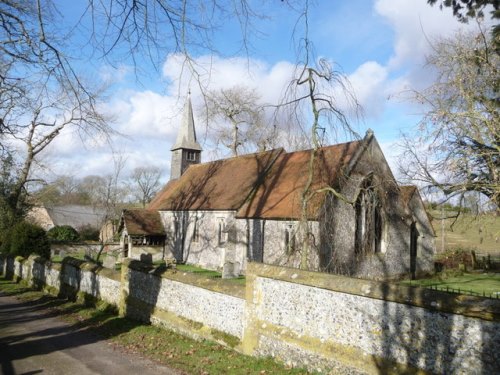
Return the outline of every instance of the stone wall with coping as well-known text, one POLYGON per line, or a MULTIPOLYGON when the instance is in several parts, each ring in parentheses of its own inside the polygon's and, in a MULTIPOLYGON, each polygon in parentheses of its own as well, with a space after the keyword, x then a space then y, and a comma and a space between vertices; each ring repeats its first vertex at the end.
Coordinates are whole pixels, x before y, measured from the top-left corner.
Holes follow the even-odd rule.
POLYGON ((215 340, 231 346, 237 345, 242 340, 244 328, 243 324, 245 305, 244 285, 233 284, 220 280, 212 280, 199 275, 179 272, 171 269, 163 269, 148 267, 142 263, 131 260, 125 260, 122 270, 122 294, 126 296, 121 314, 170 328, 193 337, 201 337, 215 340))
POLYGON ((120 272, 108 269, 83 261, 71 258, 65 259, 61 264, 48 261, 36 256, 31 256, 28 258, 16 257, 16 258, 1 258, 1 262, 3 274, 8 276, 9 270, 16 279, 22 279, 30 285, 42 288, 50 287, 51 291, 67 297, 76 297, 79 293, 96 299, 100 299, 108 303, 118 306, 120 302, 121 283, 120 276, 120 272))
POLYGON ((370 281, 264 265, 250 264, 247 273, 247 301, 245 334, 243 339, 244 351, 251 355, 272 356, 292 365, 305 365, 311 368, 332 369, 339 372, 370 373, 404 372, 419 369, 433 373, 462 374, 492 374, 500 368, 500 301, 455 295, 417 288, 403 287, 370 281))
POLYGON ((156 267, 132 260, 125 260, 121 274, 75 260, 58 265, 51 264, 35 257, 27 259, 16 258, 12 263, 2 259, 3 270, 32 282, 40 279, 57 289, 79 288, 73 291, 103 299, 118 306, 122 315, 170 328, 193 337, 211 339, 253 356, 271 356, 289 364, 339 373, 366 374, 424 372, 458 374, 494 374, 500 366, 500 300, 457 295, 425 289, 254 263, 248 263, 246 287, 233 281, 206 278, 198 274, 188 273, 165 267, 156 267))

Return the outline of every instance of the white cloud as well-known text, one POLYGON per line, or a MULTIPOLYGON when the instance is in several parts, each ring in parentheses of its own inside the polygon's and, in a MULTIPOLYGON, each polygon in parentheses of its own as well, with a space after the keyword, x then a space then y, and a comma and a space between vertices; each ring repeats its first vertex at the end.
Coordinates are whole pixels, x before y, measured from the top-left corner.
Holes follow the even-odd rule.
POLYGON ((431 49, 432 43, 436 36, 448 36, 456 29, 464 26, 453 16, 450 8, 445 8, 441 11, 437 6, 431 7, 424 1, 376 0, 375 9, 377 13, 384 17, 392 27, 395 33, 394 48, 394 53, 388 64, 390 68, 396 69, 405 64, 415 64, 422 63, 425 56, 431 49))
MULTIPOLYGON (((168 83, 164 94, 148 90, 137 90, 125 89, 115 92, 110 101, 102 106, 103 111, 114 118, 115 130, 124 136, 114 137, 112 147, 101 142, 87 142, 87 148, 82 147, 81 141, 75 132, 66 131, 56 138, 45 156, 51 159, 51 165, 57 174, 67 174, 81 177, 91 174, 106 174, 112 171, 112 154, 118 152, 127 160, 123 175, 128 175, 135 167, 153 165, 158 166, 164 170, 164 177, 168 176, 170 163, 170 147, 174 143, 181 120, 187 87, 191 86, 192 98, 199 141, 203 144, 204 136, 204 123, 200 110, 203 102, 200 89, 195 83, 189 70, 184 66, 182 57, 178 55, 169 55, 164 65, 163 72, 168 83), (181 80, 177 79, 182 71, 181 80)), ((279 62, 271 66, 259 60, 236 58, 231 59, 213 58, 203 56, 193 61, 201 75, 201 81, 205 89, 215 89, 228 88, 238 85, 245 85, 256 89, 262 97, 262 102, 275 103, 281 98, 282 88, 290 81, 294 66, 287 62, 279 62)), ((214 146, 201 144, 205 148, 204 160, 222 157, 222 153, 210 149, 214 146)))
POLYGON ((368 61, 360 66, 354 73, 350 74, 348 78, 353 88, 356 95, 356 98, 363 108, 366 116, 378 116, 383 109, 386 98, 386 80, 388 75, 387 68, 374 61, 368 61))

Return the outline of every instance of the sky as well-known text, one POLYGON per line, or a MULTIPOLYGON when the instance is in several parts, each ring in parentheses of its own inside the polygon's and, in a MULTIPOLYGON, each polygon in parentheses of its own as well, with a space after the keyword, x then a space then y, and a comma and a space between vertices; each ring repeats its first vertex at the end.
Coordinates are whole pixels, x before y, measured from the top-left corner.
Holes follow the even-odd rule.
MULTIPOLYGON (((474 25, 462 25, 452 15, 450 9, 429 6, 425 0, 353 0, 345 1, 319 0, 311 5, 309 20, 309 37, 314 45, 316 57, 326 59, 338 65, 347 76, 357 99, 363 108, 363 118, 352 126, 363 136, 367 129, 372 128, 391 165, 395 166, 399 151, 396 144, 402 133, 411 131, 418 123, 424 109, 404 99, 409 89, 421 89, 432 83, 432 73, 425 65, 425 57, 431 50, 434 38, 452 35, 459 28, 470 28, 474 25)), ((66 131, 57 137, 44 155, 45 165, 51 165, 52 179, 61 174, 79 177, 112 173, 113 153, 119 153, 125 161, 124 176, 137 167, 156 166, 163 170, 163 181, 167 181, 170 170, 170 149, 174 142, 181 119, 181 114, 187 92, 191 91, 198 137, 204 151, 201 158, 205 161, 228 156, 228 150, 218 149, 206 139, 205 121, 202 117, 202 102, 200 90, 182 66, 182 56, 171 54, 164 57, 158 70, 149 70, 146 76, 137 77, 132 62, 127 60, 113 66, 95 58, 87 64, 87 73, 110 85, 107 100, 101 104, 101 110, 114 119, 111 124, 120 136, 114 136, 111 145, 98 140, 85 140, 84 144, 75 132, 66 131)), ((298 14, 286 10, 278 1, 266 1, 267 8, 263 9, 268 19, 258 21, 254 27, 260 32, 251 34, 252 47, 246 52, 237 50, 238 40, 231 20, 214 36, 221 55, 194 54, 194 60, 201 69, 210 69, 210 74, 202 77, 211 89, 229 88, 236 85, 244 85, 255 89, 265 103, 275 103, 279 101, 295 67, 297 56, 291 35, 297 23, 298 14)), ((79 10, 73 7, 74 2, 63 2, 62 15, 69 18, 79 10)), ((87 57, 88 51, 82 50, 82 62, 87 57)), ((299 22, 297 32, 303 31, 299 22)), ((338 105, 344 106, 341 97, 338 105)))

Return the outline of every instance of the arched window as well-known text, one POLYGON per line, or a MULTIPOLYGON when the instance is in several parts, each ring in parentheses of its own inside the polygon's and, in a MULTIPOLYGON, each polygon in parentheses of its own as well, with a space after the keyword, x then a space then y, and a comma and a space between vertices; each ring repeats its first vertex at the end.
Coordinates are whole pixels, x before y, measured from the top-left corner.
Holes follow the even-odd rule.
POLYGON ((382 225, 381 205, 380 200, 374 187, 372 178, 368 178, 363 183, 355 204, 356 225, 355 230, 355 250, 356 254, 376 253, 381 251, 382 225))

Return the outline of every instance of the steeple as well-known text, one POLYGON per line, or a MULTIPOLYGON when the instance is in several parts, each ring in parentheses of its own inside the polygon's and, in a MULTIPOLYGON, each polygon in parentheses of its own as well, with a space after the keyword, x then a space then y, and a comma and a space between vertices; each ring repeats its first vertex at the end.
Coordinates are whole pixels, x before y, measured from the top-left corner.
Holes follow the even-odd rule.
POLYGON ((171 172, 171 180, 179 178, 191 164, 197 164, 201 162, 201 153, 202 149, 196 138, 196 133, 192 106, 191 101, 190 92, 188 94, 184 108, 182 120, 175 143, 171 149, 172 153, 171 172))

